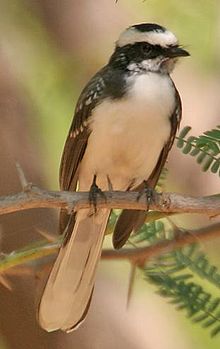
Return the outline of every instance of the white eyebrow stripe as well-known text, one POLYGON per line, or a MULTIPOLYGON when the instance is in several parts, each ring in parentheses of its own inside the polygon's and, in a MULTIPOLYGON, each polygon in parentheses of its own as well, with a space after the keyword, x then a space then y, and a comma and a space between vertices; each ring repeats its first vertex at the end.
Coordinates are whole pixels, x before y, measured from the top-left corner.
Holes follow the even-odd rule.
POLYGON ((133 44, 137 42, 146 42, 153 45, 159 45, 163 47, 166 47, 170 45, 175 45, 179 44, 177 39, 173 33, 167 30, 163 32, 156 31, 146 32, 141 32, 139 31, 135 28, 130 28, 121 34, 116 44, 118 47, 122 47, 129 44, 133 44))

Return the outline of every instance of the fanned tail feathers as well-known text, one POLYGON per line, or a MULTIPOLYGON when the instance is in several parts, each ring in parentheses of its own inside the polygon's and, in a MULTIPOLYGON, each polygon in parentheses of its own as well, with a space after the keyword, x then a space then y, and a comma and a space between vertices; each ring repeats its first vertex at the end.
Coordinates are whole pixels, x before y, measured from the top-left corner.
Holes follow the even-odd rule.
POLYGON ((49 332, 60 329, 64 331, 69 331, 77 328, 79 324, 83 321, 87 313, 93 290, 95 279, 95 274, 98 261, 100 257, 104 235, 110 211, 106 209, 103 209, 98 211, 98 215, 88 216, 88 210, 82 210, 78 212, 73 231, 70 238, 67 242, 60 250, 59 254, 50 275, 41 300, 39 311, 39 321, 42 327, 49 332))

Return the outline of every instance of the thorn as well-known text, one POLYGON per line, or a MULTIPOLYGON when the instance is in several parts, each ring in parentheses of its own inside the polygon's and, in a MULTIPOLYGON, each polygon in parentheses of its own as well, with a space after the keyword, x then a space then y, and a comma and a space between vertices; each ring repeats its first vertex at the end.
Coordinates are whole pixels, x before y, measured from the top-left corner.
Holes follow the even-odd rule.
POLYGON ((195 238, 195 240, 198 240, 198 242, 204 249, 205 244, 201 241, 199 237, 195 236, 190 230, 178 227, 172 220, 170 217, 166 217, 172 227, 173 227, 174 231, 174 240, 175 238, 175 237, 179 236, 183 236, 185 232, 186 233, 187 233, 195 238))
POLYGON ((172 219, 170 217, 166 217, 170 224, 173 228, 173 229, 177 231, 177 233, 181 231, 182 230, 184 229, 182 229, 175 224, 177 223, 174 223, 172 219))
POLYGON ((16 266, 12 268, 7 270, 7 274, 10 275, 32 275, 33 273, 33 268, 31 267, 19 266, 21 267, 17 266, 16 266))
POLYGON ((127 309, 129 306, 132 294, 134 283, 136 268, 136 264, 132 263, 129 277, 129 283, 127 297, 127 309))
POLYGON ((0 283, 6 288, 10 291, 12 291, 12 286, 10 282, 9 282, 5 276, 2 275, 4 274, 0 274, 0 283))
POLYGON ((57 237, 49 233, 38 228, 36 228, 37 233, 38 233, 43 237, 49 242, 53 242, 52 243, 57 241, 57 237))
POLYGON ((26 190, 30 188, 30 185, 27 180, 24 174, 24 172, 21 167, 19 163, 17 161, 16 163, 16 167, 18 174, 18 176, 20 180, 20 182, 24 191, 28 191, 26 190))
POLYGON ((1 251, 3 237, 3 228, 1 224, 0 226, 0 249, 1 251))
POLYGON ((113 190, 113 186, 109 176, 107 175, 108 189, 111 193, 113 190))
POLYGON ((176 224, 170 217, 166 217, 166 218, 173 229, 174 233, 174 240, 175 238, 176 237, 183 234, 185 231, 185 229, 181 228, 178 226, 176 224))
POLYGON ((208 216, 209 220, 211 220, 217 218, 219 216, 218 212, 217 214, 213 214, 208 216))

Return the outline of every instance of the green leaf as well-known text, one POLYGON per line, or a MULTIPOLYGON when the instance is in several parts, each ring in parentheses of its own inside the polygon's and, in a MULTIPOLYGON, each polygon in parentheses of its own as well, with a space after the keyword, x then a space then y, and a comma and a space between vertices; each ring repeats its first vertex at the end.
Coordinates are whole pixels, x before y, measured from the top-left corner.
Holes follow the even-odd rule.
POLYGON ((195 156, 199 154, 201 149, 198 147, 196 147, 193 149, 192 150, 190 153, 191 156, 195 156))
POLYGON ((177 147, 180 148, 183 154, 189 154, 196 158, 197 163, 201 165, 202 171, 206 171, 211 170, 212 173, 216 173, 219 171, 219 175, 220 177, 220 172, 219 170, 220 166, 220 131, 219 126, 212 130, 204 132, 203 134, 198 137, 190 136, 188 135, 192 128, 186 125, 181 131, 178 137, 176 137, 177 141, 177 147))
POLYGON ((213 337, 217 335, 220 331, 220 325, 216 327, 211 331, 211 337, 213 337))
POLYGON ((212 129, 214 130, 204 132, 204 134, 208 136, 213 139, 219 140, 220 142, 220 130, 218 129, 212 129))
POLYGON ((207 158, 207 159, 204 163, 202 167, 202 170, 205 172, 209 169, 212 164, 214 160, 212 157, 211 157, 207 158))
POLYGON ((191 127, 189 126, 187 126, 183 128, 180 133, 178 137, 176 138, 178 139, 177 146, 178 148, 182 148, 184 145, 184 140, 183 140, 187 134, 188 134, 191 129, 191 127))
POLYGON ((220 159, 218 160, 216 160, 213 164, 211 168, 211 172, 214 173, 215 173, 219 170, 220 166, 220 159))
POLYGON ((198 156, 197 159, 197 163, 200 164, 203 162, 207 155, 205 152, 201 152, 198 156))

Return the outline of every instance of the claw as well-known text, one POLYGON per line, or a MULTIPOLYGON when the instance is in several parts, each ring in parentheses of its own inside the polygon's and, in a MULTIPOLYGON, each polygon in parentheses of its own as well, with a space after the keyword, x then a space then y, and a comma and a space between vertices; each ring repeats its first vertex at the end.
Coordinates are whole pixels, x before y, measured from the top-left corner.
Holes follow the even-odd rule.
POLYGON ((94 213, 98 212, 97 211, 97 197, 100 196, 106 201, 107 199, 105 195, 99 187, 97 186, 96 181, 97 176, 95 174, 93 180, 91 187, 90 186, 89 199, 90 205, 93 206, 94 210, 94 213))
POLYGON ((155 191, 154 189, 149 187, 145 181, 144 183, 145 187, 139 192, 137 197, 137 201, 139 201, 142 196, 145 195, 146 199, 147 206, 147 210, 149 210, 150 205, 154 200, 155 191))

